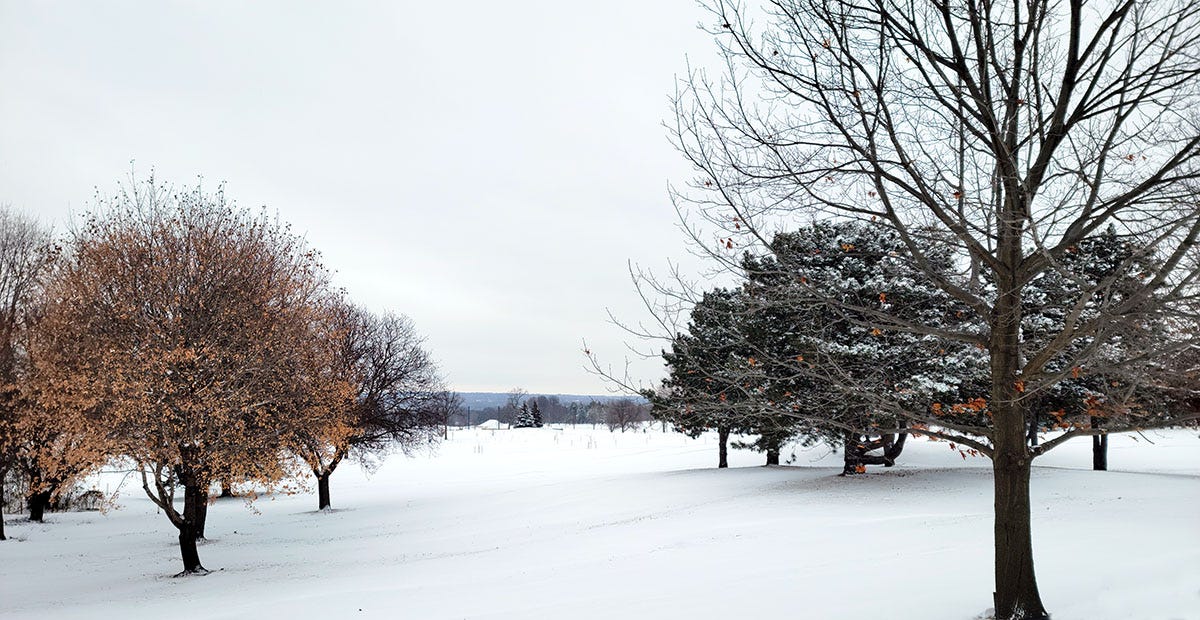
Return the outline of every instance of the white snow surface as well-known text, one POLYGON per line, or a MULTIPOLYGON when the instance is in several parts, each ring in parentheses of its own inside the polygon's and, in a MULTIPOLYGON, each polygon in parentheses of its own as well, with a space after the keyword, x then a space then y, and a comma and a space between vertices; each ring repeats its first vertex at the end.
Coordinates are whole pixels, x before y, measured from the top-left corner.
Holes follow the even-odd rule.
MULTIPOLYGON (((657 430, 619 433, 583 426, 516 430, 455 429, 436 452, 411 458, 392 456, 371 476, 347 462, 332 476, 332 511, 317 512, 314 493, 260 498, 248 509, 245 500, 220 500, 211 506, 201 561, 214 572, 204 577, 170 578, 181 568, 175 530, 130 480, 122 492, 119 509, 102 513, 55 513, 35 525, 14 514, 5 517, 10 541, 0 542, 0 618, 722 618, 970 620, 991 607, 992 557, 991 477, 988 460, 961 456, 944 442, 910 441, 898 466, 851 478, 839 478, 840 457, 826 448, 796 449, 791 466, 761 467, 762 455, 733 449, 730 469, 715 469, 715 436, 693 439, 657 430)), ((1056 620, 1200 620, 1200 440, 1194 430, 1111 437, 1109 472, 1091 472, 1090 441, 1076 439, 1038 460, 1033 476, 1033 521, 1036 565, 1044 602, 1056 620)), ((111 490, 120 476, 106 473, 97 484, 111 490)))

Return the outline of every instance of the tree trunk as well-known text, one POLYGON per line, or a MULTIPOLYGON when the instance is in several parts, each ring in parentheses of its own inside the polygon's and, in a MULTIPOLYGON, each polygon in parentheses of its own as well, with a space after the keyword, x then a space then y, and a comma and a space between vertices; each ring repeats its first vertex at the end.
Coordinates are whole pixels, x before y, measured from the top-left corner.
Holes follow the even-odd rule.
POLYGON ((35 522, 44 522, 44 513, 51 501, 51 491, 39 491, 30 494, 27 498, 27 506, 29 510, 29 520, 35 522))
POLYGON ((866 465, 883 465, 891 468, 902 452, 907 438, 907 433, 881 435, 878 439, 868 440, 857 432, 847 431, 844 436, 844 463, 842 475, 846 476, 864 473, 866 465), (867 453, 874 450, 883 450, 880 456, 867 453))
POLYGON ((1032 620, 1049 618, 1043 607, 1037 587, 1033 559, 1030 520, 1029 486, 1030 464, 1027 458, 997 455, 994 465, 995 503, 995 562, 996 580, 995 605, 997 619, 1032 620))
POLYGON ((847 431, 844 436, 844 445, 843 450, 844 462, 843 471, 841 475, 845 476, 854 475, 862 472, 862 451, 859 447, 860 437, 857 432, 847 431))
POLYGON ((184 570, 176 576, 206 572, 199 559, 197 545, 197 532, 193 527, 185 525, 184 527, 179 528, 179 542, 184 570))
MULTIPOLYGON (((1030 475, 1032 455, 1027 446, 1028 418, 1026 409, 1020 401, 1023 390, 1020 380, 1020 290, 1010 278, 1002 276, 999 290, 1008 292, 1000 295, 996 302, 990 350, 992 383, 989 406, 993 418, 994 534, 995 585, 994 602, 996 620, 1043 620, 1049 618, 1040 599, 1034 568, 1030 510, 1030 475)), ((1019 241, 1014 250, 1019 253, 1019 241)))
POLYGON ((323 510, 331 507, 329 480, 332 474, 345 456, 348 454, 349 446, 343 445, 336 450, 334 455, 328 464, 320 467, 313 467, 312 471, 318 482, 318 510, 323 510))
POLYGON ((234 497, 234 494, 232 492, 232 486, 225 478, 220 481, 220 493, 219 497, 223 498, 227 498, 234 497))
POLYGON ((884 466, 889 467, 894 466, 896 460, 902 453, 907 437, 907 433, 901 433, 892 440, 889 434, 888 439, 885 443, 884 458, 885 459, 884 466))
MULTIPOLYGON (((1093 470, 1100 471, 1107 471, 1107 458, 1108 436, 1106 434, 1092 436, 1093 470)), ((1100 422, 1097 418, 1093 417, 1091 421, 1093 427, 1098 427, 1100 422)))
POLYGON ((209 503, 208 487, 199 485, 193 486, 185 486, 185 518, 187 513, 189 500, 194 503, 192 510, 192 517, 190 521, 192 531, 197 539, 204 539, 206 522, 209 503))
POLYGON ((1028 433, 1028 445, 1031 447, 1037 447, 1039 442, 1038 431, 1038 417, 1036 412, 1031 412, 1028 433))
POLYGON ((4 481, 6 473, 5 469, 0 469, 0 541, 7 540, 4 531, 4 522, 3 515, 5 502, 4 487, 4 481))
POLYGON ((726 427, 718 427, 719 445, 719 459, 718 468, 728 468, 728 439, 731 431, 726 427))
POLYGON ((203 537, 202 514, 206 514, 207 502, 207 489, 195 484, 186 484, 184 498, 184 509, 182 517, 182 523, 178 523, 180 549, 184 570, 176 576, 207 572, 200 563, 196 540, 203 537))
POLYGON ((318 483, 319 506, 318 509, 323 510, 331 507, 329 480, 332 472, 328 472, 326 473, 317 475, 318 483))
POLYGON ((780 465, 780 450, 782 442, 779 436, 772 434, 764 434, 760 436, 760 445, 765 448, 766 456, 766 466, 780 465))
POLYGON ((197 509, 197 520, 195 526, 195 535, 197 539, 206 539, 205 532, 208 508, 209 508, 208 495, 204 494, 199 501, 201 501, 197 509))

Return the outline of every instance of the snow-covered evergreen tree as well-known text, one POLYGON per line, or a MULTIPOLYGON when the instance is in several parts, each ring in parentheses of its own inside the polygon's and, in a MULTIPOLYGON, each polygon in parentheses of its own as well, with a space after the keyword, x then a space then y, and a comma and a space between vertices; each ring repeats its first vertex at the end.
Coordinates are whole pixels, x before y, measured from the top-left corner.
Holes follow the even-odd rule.
MULTIPOLYGON (((904 444, 905 413, 918 415, 936 409, 937 403, 955 404, 966 401, 959 395, 980 377, 986 377, 986 360, 977 350, 927 334, 914 334, 901 328, 905 320, 969 330, 970 312, 937 288, 924 271, 911 263, 906 245, 893 231, 864 222, 817 222, 794 232, 775 235, 769 255, 744 259, 751 316, 748 330, 761 370, 760 392, 771 409, 798 421, 798 433, 808 441, 820 440, 844 446, 847 473, 861 471, 865 464, 891 465, 904 444), (883 455, 867 454, 881 448, 883 455)), ((935 268, 948 272, 954 268, 948 255, 932 247, 925 250, 927 259, 941 261, 935 268)), ((970 408, 946 406, 942 411, 959 416, 971 413, 970 408)))
POLYGON ((744 297, 736 290, 716 289, 709 292, 693 307, 687 331, 676 335, 671 344, 671 350, 662 352, 669 373, 658 389, 644 393, 651 404, 651 416, 658 420, 670 422, 677 431, 695 438, 708 429, 718 431, 718 467, 727 467, 728 438, 731 433, 756 432, 750 426, 754 423, 743 404, 746 400, 746 392, 741 385, 748 356, 748 348, 743 323, 747 315, 744 297))
MULTIPOLYGON (((1147 338, 1169 340, 1164 323, 1152 313, 1147 313, 1143 321, 1115 323, 1110 327, 1126 330, 1098 351, 1092 351, 1097 339, 1085 336, 1072 342, 1046 364, 1046 369, 1062 378, 1049 387, 1029 386, 1025 389, 1031 394, 1030 441, 1036 444, 1038 431, 1083 427, 1104 428, 1107 418, 1135 409, 1143 416, 1166 415, 1170 400, 1162 390, 1133 385, 1126 379, 1130 345, 1147 338), (1112 372, 1121 365, 1122 372, 1112 372)), ((1068 321, 1096 321, 1109 306, 1125 302, 1140 290, 1142 282, 1153 269, 1143 250, 1117 234, 1112 226, 1104 232, 1084 239, 1061 258, 1061 268, 1044 273, 1026 286, 1022 341, 1042 348, 1066 329, 1068 321)), ((1095 469, 1107 469, 1107 436, 1096 434, 1093 438, 1093 465, 1095 469)), ((1154 368, 1146 368, 1147 374, 1153 374, 1154 368)))
POLYGON ((536 401, 531 399, 523 402, 517 412, 511 428, 539 428, 543 426, 542 417, 536 401))
POLYGON ((530 419, 534 427, 541 428, 544 424, 543 417, 537 400, 533 400, 529 409, 530 419))
MULTIPOLYGON (((694 435, 705 429, 759 434, 754 446, 776 459, 780 444, 797 435, 805 442, 822 441, 845 448, 847 473, 861 472, 866 464, 892 465, 903 447, 908 414, 940 413, 947 424, 957 421, 987 425, 982 409, 965 405, 987 379, 986 359, 979 350, 927 334, 919 335, 900 329, 896 318, 969 330, 973 319, 969 311, 940 290, 921 269, 910 263, 904 242, 886 228, 858 222, 817 222, 794 232, 776 235, 769 255, 743 257, 745 284, 739 289, 709 291, 693 309, 687 333, 676 335, 670 351, 663 354, 670 374, 659 390, 649 395, 657 418, 672 421, 680 430, 694 435)), ((943 261, 937 268, 948 272, 954 267, 949 256, 931 247, 925 257, 943 261)))

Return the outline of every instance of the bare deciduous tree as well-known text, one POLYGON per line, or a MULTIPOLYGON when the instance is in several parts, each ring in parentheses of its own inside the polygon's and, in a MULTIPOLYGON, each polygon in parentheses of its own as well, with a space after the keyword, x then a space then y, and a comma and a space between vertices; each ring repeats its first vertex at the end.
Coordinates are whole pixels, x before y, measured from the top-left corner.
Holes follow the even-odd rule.
POLYGON ((632 398, 620 398, 604 404, 604 421, 610 431, 620 430, 622 432, 636 428, 643 422, 649 420, 648 407, 632 398))
POLYGON ((331 364, 337 379, 350 385, 349 397, 337 406, 312 414, 312 424, 295 426, 289 441, 293 450, 304 459, 318 480, 318 509, 331 507, 329 480, 336 467, 349 455, 356 452, 360 459, 369 459, 396 448, 406 453, 437 442, 453 399, 448 397, 436 366, 408 317, 393 314, 375 315, 354 306, 339 302, 329 312, 332 319, 326 337, 332 345, 331 364))
POLYGON ((452 421, 462 416, 465 410, 465 405, 462 397, 459 393, 447 390, 442 390, 434 395, 432 402, 432 406, 436 414, 440 416, 442 420, 442 439, 447 439, 449 431, 449 427, 452 421))
MULTIPOLYGON (((1035 578, 1030 522, 1029 478, 1032 459, 1071 438, 1196 418, 1194 408, 1147 418, 1137 400, 1178 382, 1177 355, 1196 346, 1197 239, 1200 234, 1200 3, 1193 0, 1021 0, 999 3, 983 0, 769 0, 762 11, 733 0, 710 0, 710 26, 726 61, 723 78, 695 70, 681 84, 673 133, 679 148, 700 173, 690 189, 675 194, 697 242, 719 263, 734 269, 744 248, 767 252, 772 235, 801 219, 859 219, 887 227, 904 241, 907 259, 968 315, 959 325, 925 322, 889 311, 885 304, 828 302, 870 329, 914 333, 976 347, 986 355, 990 377, 974 407, 980 421, 960 426, 929 411, 905 410, 880 397, 874 405, 908 420, 906 429, 954 439, 992 458, 995 490, 995 609, 997 619, 1047 618, 1035 578), (1124 389, 1105 394, 1104 429, 1081 420, 1035 448, 1026 443, 1031 406, 1061 381, 1081 375, 1103 376, 1124 389), (1023 334, 1028 292, 1048 273, 1077 284, 1059 303, 1065 310, 1053 333, 1034 339, 1023 334), (1083 241, 1109 227, 1133 249, 1113 276, 1090 280, 1068 259, 1083 241), (950 272, 932 265, 931 249, 954 256, 950 272), (1141 285, 1129 291, 1130 270, 1141 285)), ((818 366, 796 365, 796 370, 855 390, 854 379, 818 366)), ((796 290, 804 291, 803 274, 796 274, 796 290)))

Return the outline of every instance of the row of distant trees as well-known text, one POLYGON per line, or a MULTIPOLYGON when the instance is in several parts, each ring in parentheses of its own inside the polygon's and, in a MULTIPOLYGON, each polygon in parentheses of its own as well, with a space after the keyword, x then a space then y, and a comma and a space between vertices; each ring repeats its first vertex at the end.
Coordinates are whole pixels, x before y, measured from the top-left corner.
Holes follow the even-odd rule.
POLYGON ((604 425, 613 430, 629 430, 641 423, 651 420, 649 404, 634 398, 619 398, 602 401, 594 399, 587 402, 575 401, 564 402, 558 395, 531 395, 523 388, 514 388, 508 392, 505 402, 499 405, 474 409, 458 408, 447 421, 451 425, 463 426, 478 424, 492 419, 514 427, 535 427, 547 424, 577 424, 604 425))
POLYGON ((207 508, 214 488, 277 488, 311 474, 317 482, 319 508, 330 506, 329 477, 347 457, 373 458, 394 449, 410 451, 435 442, 457 399, 446 388, 411 321, 393 313, 375 314, 353 304, 332 283, 316 251, 277 218, 235 207, 220 189, 208 193, 200 186, 178 191, 151 178, 124 186, 115 195, 98 197, 96 208, 63 236, 55 237, 30 218, 8 210, 0 211, 0 478, 21 476, 31 519, 40 520, 46 507, 86 476, 109 462, 130 465, 139 477, 142 489, 176 528, 185 574, 203 572, 195 541, 204 536, 207 508))

